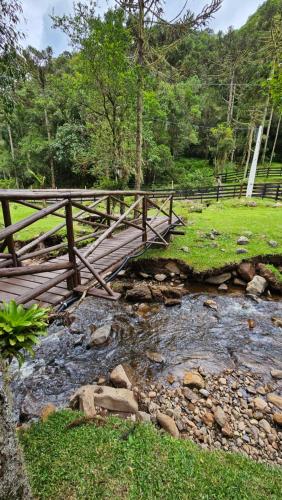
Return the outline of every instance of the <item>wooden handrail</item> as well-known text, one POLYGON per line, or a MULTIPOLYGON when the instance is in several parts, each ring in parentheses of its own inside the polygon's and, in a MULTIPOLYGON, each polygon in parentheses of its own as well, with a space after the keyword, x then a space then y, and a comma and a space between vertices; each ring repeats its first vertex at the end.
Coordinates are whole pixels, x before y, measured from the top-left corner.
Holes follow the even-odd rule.
POLYGON ((38 220, 39 220, 59 209, 63 207, 67 204, 67 200, 63 200, 46 208, 39 210, 40 211, 29 216, 16 223, 11 225, 0 231, 0 240, 7 238, 17 232, 27 227, 38 220))
POLYGON ((0 277, 6 277, 19 276, 40 273, 45 272, 56 271, 66 269, 71 269, 73 264, 66 262, 64 263, 58 263, 44 264, 11 268, 0 269, 0 277))

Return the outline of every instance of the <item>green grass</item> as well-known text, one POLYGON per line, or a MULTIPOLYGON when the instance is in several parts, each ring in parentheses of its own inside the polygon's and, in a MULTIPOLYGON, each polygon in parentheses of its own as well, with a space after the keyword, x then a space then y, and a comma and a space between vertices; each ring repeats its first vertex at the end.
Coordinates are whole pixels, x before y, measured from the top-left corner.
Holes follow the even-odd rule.
POLYGON ((40 500, 83 500, 106 499, 152 499, 173 500, 177 499, 198 500, 226 499, 243 500, 281 499, 282 483, 282 474, 281 469, 257 463, 237 454, 203 451, 190 441, 177 440, 159 432, 150 424, 139 424, 134 428, 132 423, 111 418, 103 428, 90 424, 68 430, 64 429, 66 425, 78 415, 70 411, 62 411, 52 415, 45 423, 33 424, 32 429, 20 435, 34 496, 40 500), (130 428, 135 430, 126 438, 122 438, 123 434, 130 428))
POLYGON ((239 200, 235 199, 211 204, 208 208, 204 209, 202 213, 188 213, 190 204, 186 201, 174 203, 176 213, 183 216, 187 223, 184 236, 176 236, 166 249, 150 249, 141 258, 154 258, 159 257, 164 258, 179 259, 185 262, 197 271, 202 271, 214 268, 219 268, 227 264, 236 263, 244 259, 259 255, 278 254, 282 255, 282 208, 273 208, 274 202, 270 200, 256 200, 257 207, 253 208, 246 206, 246 199, 239 200), (241 255, 235 253, 240 248, 237 244, 238 237, 249 231, 253 232, 249 244, 245 246, 249 253, 241 255), (213 240, 208 236, 213 228, 221 233, 213 240), (268 244, 268 240, 275 240, 278 244, 278 248, 271 248, 268 244), (185 253, 180 249, 185 246, 189 248, 189 253, 185 253), (216 242, 217 248, 213 247, 216 242))
POLYGON ((282 273, 280 273, 278 269, 274 266, 270 264, 268 264, 267 263, 266 268, 273 273, 277 281, 281 286, 282 284, 282 273))

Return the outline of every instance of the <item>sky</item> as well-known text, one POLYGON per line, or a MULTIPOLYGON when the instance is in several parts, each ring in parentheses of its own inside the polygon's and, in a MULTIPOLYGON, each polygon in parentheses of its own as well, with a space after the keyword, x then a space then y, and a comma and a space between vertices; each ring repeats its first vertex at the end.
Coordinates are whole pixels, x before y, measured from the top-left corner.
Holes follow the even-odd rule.
MULTIPOLYGON (((53 48, 55 55, 69 49, 67 37, 58 30, 52 30, 52 22, 49 16, 53 12, 57 15, 67 14, 72 12, 73 0, 22 0, 23 8, 23 13, 25 20, 21 24, 21 28, 25 35, 24 45, 31 45, 39 49, 46 48, 49 44, 53 48)), ((221 30, 225 30, 230 26, 237 28, 243 25, 251 14, 263 3, 263 0, 223 0, 223 4, 220 10, 210 22, 209 26, 216 31, 221 30)), ((167 0, 165 10, 167 19, 172 19, 181 9, 186 0, 167 0)), ((188 3, 190 10, 197 12, 210 0, 189 0, 188 3)), ((114 0, 98 0, 98 10, 101 13, 114 4, 114 0)))

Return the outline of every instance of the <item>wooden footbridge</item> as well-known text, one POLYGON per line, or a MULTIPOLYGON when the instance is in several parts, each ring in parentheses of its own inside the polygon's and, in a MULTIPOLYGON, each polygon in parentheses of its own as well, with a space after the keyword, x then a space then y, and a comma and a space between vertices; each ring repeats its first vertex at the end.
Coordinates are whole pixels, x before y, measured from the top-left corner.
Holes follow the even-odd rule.
POLYGON ((59 190, 0 190, 0 197, 3 215, 3 228, 0 232, 0 302, 15 299, 17 303, 29 305, 35 302, 45 306, 58 306, 74 293, 81 294, 85 293, 114 300, 118 297, 107 282, 107 277, 122 267, 126 260, 148 246, 153 245, 168 246, 167 235, 183 222, 173 210, 173 194, 116 191, 107 192, 84 190, 73 190, 69 191, 59 190), (42 219, 50 216, 60 218, 60 223, 20 247, 17 241, 17 233, 42 219), (31 208, 31 215, 14 223, 11 218, 11 203, 31 208), (57 232, 64 233, 64 240, 50 246, 45 245, 57 232))

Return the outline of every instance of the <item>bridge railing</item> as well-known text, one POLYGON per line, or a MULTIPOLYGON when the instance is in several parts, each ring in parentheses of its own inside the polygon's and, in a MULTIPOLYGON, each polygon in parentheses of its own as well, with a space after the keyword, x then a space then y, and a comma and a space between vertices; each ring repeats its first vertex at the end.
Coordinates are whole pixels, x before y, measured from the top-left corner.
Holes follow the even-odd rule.
POLYGON ((116 250, 136 239, 136 232, 118 245, 92 255, 106 238, 110 238, 117 232, 125 228, 133 228, 138 230, 142 236, 142 242, 145 244, 153 242, 160 245, 167 245, 166 241, 156 227, 151 225, 160 214, 166 217, 170 227, 174 213, 173 206, 173 194, 129 191, 107 191, 73 190, 69 191, 61 190, 42 190, 26 191, 1 190, 0 195, 4 227, 0 232, 0 278, 8 278, 41 273, 52 273, 49 280, 20 298, 21 302, 25 303, 29 301, 65 280, 69 290, 73 290, 81 285, 81 271, 86 268, 106 291, 110 295, 114 294, 95 267, 97 261, 109 255, 116 250), (19 248, 16 243, 17 233, 48 217, 59 218, 61 222, 42 234, 39 235, 19 248), (33 209, 31 214, 15 223, 12 222, 11 209, 15 204, 33 209), (65 241, 42 248, 38 247, 63 230, 66 237, 65 241), (65 248, 67 252, 67 258, 51 259, 47 262, 36 263, 34 259, 46 258, 52 252, 61 252, 65 248), (77 236, 76 226, 88 227, 88 231, 81 236, 77 236), (87 243, 87 248, 82 252, 80 247, 87 243), (151 239, 148 239, 148 230, 150 230, 151 239), (25 261, 29 261, 26 266, 25 261))

